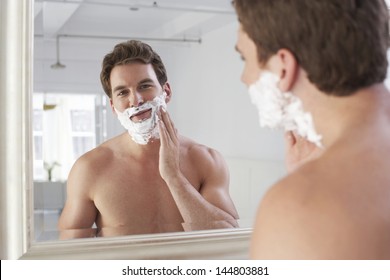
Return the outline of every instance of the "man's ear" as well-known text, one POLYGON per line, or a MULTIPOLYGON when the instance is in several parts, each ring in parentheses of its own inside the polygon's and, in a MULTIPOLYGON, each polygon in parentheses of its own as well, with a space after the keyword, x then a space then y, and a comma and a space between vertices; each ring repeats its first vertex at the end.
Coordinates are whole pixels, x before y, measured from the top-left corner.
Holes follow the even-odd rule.
POLYGON ((116 111, 115 111, 113 103, 112 98, 109 99, 110 103, 110 106, 112 111, 114 115, 117 115, 116 111))
POLYGON ((167 104, 170 100, 172 96, 172 91, 169 83, 167 81, 163 86, 163 90, 165 91, 166 95, 165 101, 167 104))
POLYGON ((280 90, 283 92, 291 91, 292 87, 293 87, 297 77, 298 73, 298 67, 299 69, 298 63, 295 57, 292 52, 286 49, 281 49, 276 53, 276 57, 278 65, 279 77, 280 77, 279 86, 280 90))

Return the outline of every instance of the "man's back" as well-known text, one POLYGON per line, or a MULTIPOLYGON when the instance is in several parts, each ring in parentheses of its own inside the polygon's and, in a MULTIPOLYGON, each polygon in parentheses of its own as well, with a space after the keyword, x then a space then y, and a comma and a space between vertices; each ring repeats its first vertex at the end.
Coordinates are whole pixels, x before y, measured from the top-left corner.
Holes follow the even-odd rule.
MULTIPOLYGON (((349 121, 332 143, 319 158, 307 163, 271 188, 261 204, 253 243, 252 254, 255 258, 280 259, 390 259, 390 156, 390 94, 386 91, 367 91, 365 97, 356 103, 367 108, 360 111, 360 118, 356 118, 356 123, 349 121), (366 97, 372 102, 363 102, 366 97)), ((333 123, 334 128, 339 126, 333 123)))

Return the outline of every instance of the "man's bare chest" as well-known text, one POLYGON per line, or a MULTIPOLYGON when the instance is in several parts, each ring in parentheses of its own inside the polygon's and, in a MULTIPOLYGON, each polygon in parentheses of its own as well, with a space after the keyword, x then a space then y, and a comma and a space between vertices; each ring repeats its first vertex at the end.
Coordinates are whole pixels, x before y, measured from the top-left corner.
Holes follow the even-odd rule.
POLYGON ((160 232, 177 231, 182 229, 181 223, 183 222, 180 212, 167 185, 155 168, 150 167, 147 171, 136 168, 121 168, 119 172, 111 172, 110 177, 100 178, 96 183, 94 190, 94 199, 95 205, 99 213, 97 219, 97 226, 101 228, 122 229, 126 228, 130 234, 160 232))
POLYGON ((94 200, 96 205, 99 210, 114 208, 113 213, 117 208, 117 211, 126 211, 137 212, 141 211, 148 212, 155 208, 160 204, 170 205, 173 201, 168 187, 157 171, 152 169, 147 172, 128 169, 125 171, 115 172, 108 178, 101 178, 97 183, 94 189, 94 200))

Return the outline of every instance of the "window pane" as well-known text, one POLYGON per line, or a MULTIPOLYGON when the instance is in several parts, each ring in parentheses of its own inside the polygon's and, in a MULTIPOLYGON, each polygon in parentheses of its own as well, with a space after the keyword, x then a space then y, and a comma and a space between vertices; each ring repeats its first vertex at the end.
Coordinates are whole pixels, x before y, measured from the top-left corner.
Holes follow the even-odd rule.
POLYGON ((79 157, 86 152, 92 149, 94 145, 94 138, 92 137, 73 137, 73 153, 75 158, 77 158, 79 157))
POLYGON ((33 168, 34 176, 34 180, 44 180, 45 178, 45 171, 43 165, 43 160, 35 160, 34 163, 33 168))
POLYGON ((34 141, 33 139, 34 147, 34 160, 42 160, 43 158, 43 151, 42 140, 42 136, 34 136, 34 141))
POLYGON ((42 115, 42 109, 35 109, 33 112, 33 131, 42 131, 42 122, 43 124, 42 115))
POLYGON ((72 130, 76 132, 94 132, 95 125, 94 122, 94 112, 90 110, 71 110, 71 114, 72 130))

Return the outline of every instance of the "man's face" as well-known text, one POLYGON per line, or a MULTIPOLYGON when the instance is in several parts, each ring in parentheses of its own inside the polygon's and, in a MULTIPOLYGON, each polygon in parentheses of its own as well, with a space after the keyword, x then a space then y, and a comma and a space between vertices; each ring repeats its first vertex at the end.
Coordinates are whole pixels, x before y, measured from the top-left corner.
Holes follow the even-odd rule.
MULTIPOLYGON (((151 64, 145 64, 138 62, 133 62, 128 64, 115 66, 111 71, 110 78, 112 93, 111 106, 116 108, 118 111, 122 112, 126 109, 132 107, 137 107, 148 101, 152 100, 157 96, 162 94, 163 90, 158 80, 154 70, 151 64)), ((136 122, 150 118, 151 114, 151 109, 142 111, 136 115, 131 117, 132 122, 136 122)))
POLYGON ((321 142, 322 136, 315 131, 312 115, 303 110, 302 101, 287 90, 283 91, 279 88, 281 79, 275 72, 282 68, 283 64, 279 54, 271 56, 266 63, 261 65, 258 61, 256 46, 240 25, 236 47, 241 56, 244 61, 244 68, 241 79, 248 87, 249 94, 252 102, 257 108, 259 113, 259 119, 261 127, 281 128, 287 131, 292 131, 314 143, 321 148, 322 144, 321 142))
POLYGON ((259 66, 257 54, 256 47, 255 43, 251 40, 247 33, 243 29, 241 25, 240 26, 237 37, 236 50, 240 53, 241 57, 244 62, 244 68, 241 77, 241 81, 248 86, 252 84, 258 80, 261 70, 260 66, 259 66))

